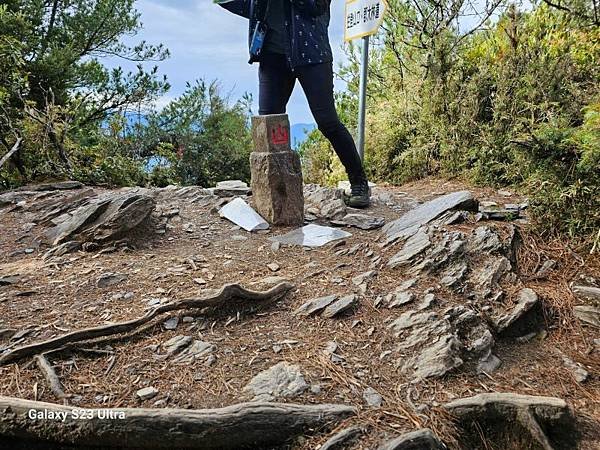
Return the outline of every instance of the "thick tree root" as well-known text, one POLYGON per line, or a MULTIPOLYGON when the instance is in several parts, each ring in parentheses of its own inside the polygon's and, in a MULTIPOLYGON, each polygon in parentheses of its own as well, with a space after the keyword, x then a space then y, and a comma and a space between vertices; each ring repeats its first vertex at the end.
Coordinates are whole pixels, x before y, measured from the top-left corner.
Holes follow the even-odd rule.
POLYGON ((502 429, 510 429, 514 432, 516 428, 513 424, 518 423, 532 441, 545 450, 568 449, 574 448, 575 435, 574 430, 574 415, 564 400, 550 397, 542 397, 505 393, 489 393, 454 401, 444 406, 453 416, 457 418, 461 425, 468 428, 472 423, 479 423, 502 429))
POLYGON ((105 448, 182 449, 228 449, 259 448, 283 443, 306 430, 324 426, 341 420, 356 413, 354 408, 343 405, 306 405, 267 403, 245 403, 218 409, 204 410, 154 409, 84 410, 53 404, 18 399, 0 396, 0 437, 36 441, 84 446, 88 448, 98 446, 105 448), (36 413, 56 417, 53 419, 38 419, 32 418, 36 413))
POLYGON ((288 293, 294 286, 290 283, 284 282, 267 291, 261 292, 248 290, 237 284, 226 285, 214 295, 202 298, 193 298, 169 303, 156 307, 140 318, 124 322, 79 330, 45 341, 16 348, 6 353, 0 357, 0 366, 29 356, 59 349, 67 344, 77 343, 92 339, 130 332, 146 324, 154 319, 159 315, 169 312, 188 309, 201 309, 222 306, 229 306, 229 302, 235 299, 245 301, 259 302, 263 303, 278 300, 288 293))

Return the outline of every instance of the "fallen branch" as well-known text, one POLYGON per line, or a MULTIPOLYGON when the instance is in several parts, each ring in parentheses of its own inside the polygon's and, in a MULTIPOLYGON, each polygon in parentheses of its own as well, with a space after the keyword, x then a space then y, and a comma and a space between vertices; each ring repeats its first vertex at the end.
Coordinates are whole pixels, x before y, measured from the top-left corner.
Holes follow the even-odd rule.
POLYGON ((49 385, 52 392, 57 398, 65 401, 68 397, 64 392, 61 385, 60 381, 56 373, 51 365, 44 355, 36 355, 35 360, 38 367, 41 371, 49 385))
POLYGON ((13 154, 17 152, 19 148, 22 141, 22 138, 18 137, 20 138, 17 138, 16 142, 8 153, 1 159, 0 160, 0 168, 8 161, 13 154))
POLYGON ((143 316, 133 320, 75 331, 66 334, 49 340, 20 347, 6 353, 0 358, 0 366, 29 356, 55 350, 68 344, 129 332, 149 322, 161 314, 178 310, 227 306, 227 302, 233 299, 247 300, 257 302, 275 301, 283 297, 294 287, 291 283, 284 282, 267 291, 261 292, 248 290, 237 284, 226 285, 217 293, 213 296, 202 298, 193 298, 169 303, 156 307, 143 316))
POLYGON ((0 440, 14 439, 33 440, 77 446, 111 448, 177 449, 200 448, 207 450, 219 449, 264 448, 284 443, 306 430, 324 426, 341 420, 356 413, 353 407, 342 405, 303 405, 253 402, 240 404, 218 409, 198 410, 168 409, 121 409, 85 410, 85 419, 74 416, 81 409, 52 404, 5 397, 0 397, 0 440), (46 415, 38 419, 32 418, 36 413, 46 415))

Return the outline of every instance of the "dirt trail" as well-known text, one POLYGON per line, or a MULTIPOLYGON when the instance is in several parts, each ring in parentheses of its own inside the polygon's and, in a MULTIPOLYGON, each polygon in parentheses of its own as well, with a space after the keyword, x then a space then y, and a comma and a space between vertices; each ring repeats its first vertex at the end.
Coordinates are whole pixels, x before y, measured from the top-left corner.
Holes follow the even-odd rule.
MULTIPOLYGON (((318 248, 274 245, 270 238, 291 230, 282 228, 248 234, 215 213, 223 198, 206 201, 203 192, 162 190, 156 194, 156 212, 121 242, 43 258, 50 247, 38 241, 46 227, 31 222, 40 213, 29 203, 5 206, 0 212, 0 278, 13 276, 17 279, 0 286, 0 355, 12 348, 49 339, 71 331, 141 317, 154 305, 199 296, 233 282, 255 290, 267 290, 285 278, 296 288, 282 300, 262 308, 233 306, 215 311, 190 311, 164 316, 149 329, 128 339, 48 355, 72 406, 96 408, 218 408, 249 400, 257 393, 246 387, 255 376, 282 362, 298 367, 300 388, 290 394, 266 393, 278 401, 312 404, 335 403, 355 406, 360 412, 327 430, 316 430, 291 441, 290 448, 315 449, 337 432, 355 425, 365 432, 356 440, 339 448, 371 449, 394 437, 426 427, 452 448, 538 448, 485 429, 471 435, 452 424, 443 405, 457 399, 496 392, 556 397, 566 400, 575 411, 582 437, 578 449, 600 449, 600 330, 573 317, 573 305, 581 304, 568 287, 573 280, 591 286, 600 281, 599 261, 550 245, 542 246, 528 234, 526 220, 493 221, 466 212, 455 224, 429 223, 425 247, 394 268, 387 263, 404 248, 402 240, 384 247, 384 231, 343 227, 353 236, 318 248), (331 295, 355 295, 356 306, 332 318, 294 313, 308 301, 331 295), (540 298, 525 320, 507 317, 519 306, 519 297, 527 287, 540 298), (498 279, 476 281, 487 265, 510 260, 510 269, 498 272, 498 279), (451 254, 452 239, 465 242, 470 267, 459 274, 461 259, 451 254), (485 239, 500 239, 498 248, 472 244, 482 226, 492 231, 485 239), (186 360, 192 342, 208 344, 186 360), (539 273, 548 259, 556 262, 547 272, 539 273), (140 399, 139 390, 151 387, 147 399, 140 399), (176 336, 191 338, 177 348, 176 336), (448 335, 457 339, 441 348, 448 335), (494 342, 481 344, 489 334, 494 342), (443 253, 443 265, 434 261, 443 253), (423 314, 423 325, 415 317, 423 314)), ((508 192, 469 188, 455 182, 429 180, 399 187, 384 186, 373 189, 374 203, 367 213, 391 223, 422 202, 468 188, 477 200, 519 205, 526 200, 508 192)), ((0 367, 0 395, 58 403, 38 367, 27 359, 0 367)))

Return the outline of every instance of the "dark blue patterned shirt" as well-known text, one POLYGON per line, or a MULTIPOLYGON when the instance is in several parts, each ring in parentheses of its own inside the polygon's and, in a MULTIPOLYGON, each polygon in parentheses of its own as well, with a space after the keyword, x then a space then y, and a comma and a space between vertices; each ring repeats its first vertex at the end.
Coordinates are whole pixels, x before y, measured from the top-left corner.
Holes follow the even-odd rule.
MULTIPOLYGON (((328 30, 330 19, 330 0, 284 0, 284 28, 287 39, 285 43, 286 55, 289 64, 292 69, 300 66, 312 64, 327 63, 331 62, 333 58, 328 36, 328 30)), ((222 0, 218 3, 226 9, 236 14, 249 19, 249 41, 252 37, 252 34, 257 22, 264 17, 259 17, 261 8, 258 3, 266 0, 222 0)))

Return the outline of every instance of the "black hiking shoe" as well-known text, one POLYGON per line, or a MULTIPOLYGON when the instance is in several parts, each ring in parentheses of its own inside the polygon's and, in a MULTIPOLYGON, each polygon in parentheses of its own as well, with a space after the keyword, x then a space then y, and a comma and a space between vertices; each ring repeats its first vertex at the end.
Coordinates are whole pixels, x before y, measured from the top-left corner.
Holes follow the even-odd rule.
POLYGON ((364 175, 351 180, 351 191, 350 196, 346 195, 344 199, 347 206, 354 208, 367 208, 370 204, 370 190, 368 182, 364 175))

